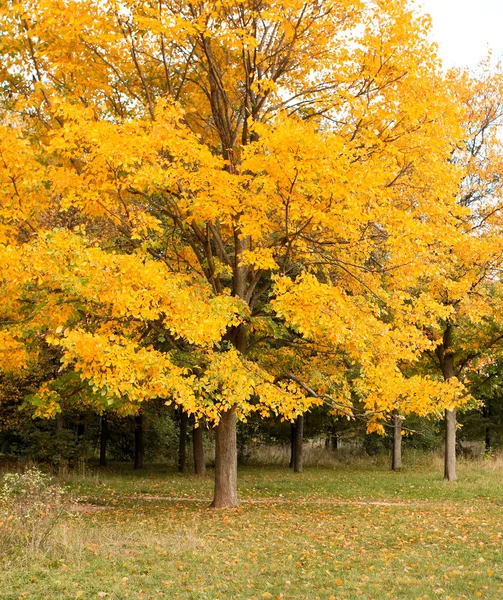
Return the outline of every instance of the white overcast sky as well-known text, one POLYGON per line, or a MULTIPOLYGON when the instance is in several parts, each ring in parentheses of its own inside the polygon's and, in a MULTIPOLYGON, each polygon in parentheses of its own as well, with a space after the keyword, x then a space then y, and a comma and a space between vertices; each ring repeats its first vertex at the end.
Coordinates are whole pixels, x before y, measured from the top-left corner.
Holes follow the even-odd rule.
POLYGON ((431 15, 433 22, 432 38, 439 44, 439 54, 446 68, 454 66, 475 68, 480 61, 487 56, 488 50, 492 49, 495 58, 503 59, 503 0, 416 0, 416 4, 425 12, 431 15))

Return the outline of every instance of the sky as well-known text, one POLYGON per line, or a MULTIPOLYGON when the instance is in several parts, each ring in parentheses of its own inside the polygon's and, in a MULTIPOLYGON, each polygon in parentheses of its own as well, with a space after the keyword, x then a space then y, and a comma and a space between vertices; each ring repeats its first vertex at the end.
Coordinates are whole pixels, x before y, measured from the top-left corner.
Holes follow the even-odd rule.
POLYGON ((439 44, 439 54, 446 68, 454 66, 475 68, 479 62, 487 56, 488 50, 492 48, 494 57, 503 59, 503 0, 416 0, 417 5, 422 6, 424 12, 429 13, 433 20, 432 39, 439 44))

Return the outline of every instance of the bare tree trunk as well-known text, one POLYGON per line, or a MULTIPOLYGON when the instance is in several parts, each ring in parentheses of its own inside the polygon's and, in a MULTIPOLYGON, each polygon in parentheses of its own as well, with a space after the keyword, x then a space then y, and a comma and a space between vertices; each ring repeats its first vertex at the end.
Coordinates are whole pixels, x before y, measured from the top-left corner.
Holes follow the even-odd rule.
POLYGON ((397 411, 394 411, 393 418, 393 439, 392 462, 392 470, 397 471, 401 469, 402 465, 402 420, 399 415, 397 411))
POLYGON ((100 421, 101 426, 100 435, 100 459, 99 464, 103 467, 107 466, 107 452, 108 430, 108 421, 106 415, 102 415, 100 421))
POLYGON ((489 452, 491 449, 491 438, 490 434, 491 432, 490 428, 491 406, 490 398, 486 398, 484 401, 484 405, 482 411, 483 416, 486 423, 485 428, 485 452, 489 452))
POLYGON ((201 425, 197 426, 197 428, 194 424, 193 431, 193 446, 194 466, 195 474, 199 476, 206 476, 206 468, 204 455, 203 434, 203 429, 201 425))
POLYGON ((294 473, 301 473, 303 468, 303 437, 304 419, 303 415, 299 415, 296 420, 295 433, 295 441, 294 448, 295 446, 294 465, 294 473))
POLYGON ((338 436, 336 431, 335 428, 334 428, 331 434, 331 449, 337 451, 338 449, 338 436))
POLYGON ((143 416, 140 412, 135 418, 135 445, 134 468, 135 470, 143 468, 144 447, 143 440, 143 416))
POLYGON ((445 423, 446 427, 445 438, 445 451, 444 474, 444 479, 450 481, 456 481, 456 409, 451 410, 445 410, 445 423))
MULTIPOLYGON (((452 410, 445 410, 445 442, 444 465, 444 479, 448 481, 456 481, 456 408, 452 410)), ((443 344, 437 348, 436 352, 440 362, 445 382, 455 376, 454 357, 454 350, 452 336, 452 325, 449 323, 444 331, 443 340, 443 344)))
POLYGON ((291 423, 290 436, 290 460, 289 467, 293 469, 295 462, 295 450, 296 428, 295 423, 291 423))
POLYGON ((231 508, 237 506, 239 502, 237 491, 237 457, 236 434, 236 419, 235 408, 222 413, 220 421, 216 428, 215 469, 215 484, 214 497, 211 508, 231 508))
POLYGON ((57 436, 61 435, 62 432, 64 427, 64 420, 63 413, 61 412, 56 415, 56 434, 57 436))
POLYGON ((178 465, 178 472, 185 473, 186 469, 186 450, 187 430, 188 414, 180 407, 180 429, 179 442, 178 465))
POLYGON ((84 439, 86 431, 84 417, 81 415, 79 418, 77 426, 77 438, 79 442, 82 442, 84 439))

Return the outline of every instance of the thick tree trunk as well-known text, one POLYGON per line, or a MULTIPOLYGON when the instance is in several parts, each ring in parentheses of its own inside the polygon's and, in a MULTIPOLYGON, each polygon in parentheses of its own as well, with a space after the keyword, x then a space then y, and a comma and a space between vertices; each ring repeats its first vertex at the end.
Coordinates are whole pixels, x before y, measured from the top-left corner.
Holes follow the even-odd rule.
POLYGON ((392 470, 397 471, 401 469, 402 465, 402 420, 396 410, 393 415, 393 438, 392 461, 392 470))
POLYGON ((293 468, 295 463, 295 441, 296 437, 295 430, 296 432, 296 427, 294 423, 291 424, 290 435, 290 459, 289 468, 293 468))
POLYGON ((296 420, 295 435, 295 445, 294 464, 293 468, 295 473, 301 473, 303 468, 303 437, 304 419, 303 415, 299 415, 296 420))
POLYGON ((107 452, 108 430, 108 421, 106 415, 102 415, 100 421, 101 426, 100 433, 100 458, 99 462, 100 466, 105 467, 107 466, 107 452))
POLYGON ((193 431, 193 448, 194 466, 195 474, 199 476, 206 476, 206 468, 204 455, 203 434, 203 429, 200 424, 197 428, 194 424, 193 431))
POLYGON ((140 414, 135 417, 135 443, 134 466, 135 470, 143 468, 144 444, 143 446, 143 416, 144 415, 140 414))
MULTIPOLYGON (((219 423, 216 427, 215 460, 215 477, 214 498, 210 506, 214 508, 231 508, 237 506, 239 502, 237 488, 237 447, 236 424, 236 406, 221 414, 219 423)), ((247 347, 247 331, 245 326, 239 325, 227 331, 226 338, 240 354, 244 354, 247 347)), ((233 294, 241 299, 246 297, 246 269, 240 263, 239 258, 235 259, 233 283, 233 294)), ((239 231, 235 230, 235 253, 238 258, 246 247, 247 242, 239 236, 239 231)))
POLYGON ((222 413, 220 421, 216 428, 215 469, 215 484, 214 497, 211 508, 231 508, 237 506, 239 502, 237 491, 237 457, 236 434, 236 417, 235 410, 232 409, 222 413))
POLYGON ((178 464, 178 472, 185 473, 186 469, 186 457, 187 453, 186 450, 187 432, 188 414, 182 409, 180 409, 180 430, 179 441, 178 464))

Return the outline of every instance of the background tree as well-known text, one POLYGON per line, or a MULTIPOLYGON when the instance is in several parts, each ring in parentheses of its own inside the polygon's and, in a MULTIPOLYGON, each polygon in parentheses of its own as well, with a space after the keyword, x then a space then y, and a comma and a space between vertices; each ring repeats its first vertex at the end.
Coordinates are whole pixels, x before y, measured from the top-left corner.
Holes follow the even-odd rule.
MULTIPOLYGON (((430 335, 438 343, 435 352, 428 352, 432 365, 441 372, 446 381, 455 378, 469 384, 472 371, 478 369, 479 365, 499 355, 503 338, 501 315, 501 291, 500 276, 502 257, 502 184, 501 173, 503 156, 500 130, 503 113, 502 74, 499 68, 494 71, 486 64, 478 75, 461 72, 451 73, 452 88, 458 99, 467 135, 453 155, 453 160, 462 166, 466 174, 458 193, 458 204, 466 211, 459 218, 458 231, 462 234, 446 246, 447 254, 437 253, 433 260, 438 262, 439 276, 424 284, 450 312, 440 323, 440 329, 430 329, 430 335)), ((446 434, 444 475, 447 480, 456 480, 456 408, 454 404, 445 411, 446 434)))

